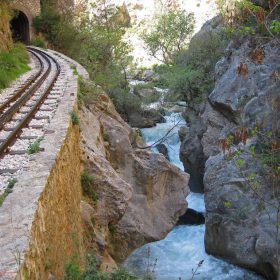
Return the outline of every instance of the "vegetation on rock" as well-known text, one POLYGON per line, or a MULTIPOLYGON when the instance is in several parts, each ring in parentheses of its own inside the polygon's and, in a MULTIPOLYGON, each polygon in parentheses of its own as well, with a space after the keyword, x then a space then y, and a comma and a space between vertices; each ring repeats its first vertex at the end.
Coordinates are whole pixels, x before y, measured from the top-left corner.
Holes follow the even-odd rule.
POLYGON ((64 280, 136 280, 137 278, 122 267, 119 268, 113 272, 110 273, 106 272, 101 272, 98 268, 100 264, 98 262, 93 256, 94 255, 90 254, 87 256, 86 267, 83 271, 79 264, 75 261, 75 257, 66 265, 65 272, 64 280))
POLYGON ((7 196, 11 193, 12 193, 14 185, 15 185, 17 181, 18 180, 14 178, 14 179, 9 180, 8 184, 3 194, 1 195, 0 196, 0 207, 1 207, 7 196))
POLYGON ((83 194, 88 197, 93 201, 96 202, 98 199, 98 197, 95 190, 93 185, 94 181, 94 177, 90 174, 88 170, 84 170, 82 174, 81 175, 81 183, 83 191, 83 194))

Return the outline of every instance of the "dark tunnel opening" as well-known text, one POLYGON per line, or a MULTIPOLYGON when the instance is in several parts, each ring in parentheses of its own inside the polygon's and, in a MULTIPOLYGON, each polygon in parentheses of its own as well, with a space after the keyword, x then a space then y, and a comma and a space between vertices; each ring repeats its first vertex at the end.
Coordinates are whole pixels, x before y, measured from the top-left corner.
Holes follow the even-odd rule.
POLYGON ((16 42, 21 42, 25 44, 29 44, 30 40, 30 37, 29 22, 27 17, 23 12, 19 11, 15 11, 15 15, 11 21, 10 23, 12 32, 13 40, 16 42))

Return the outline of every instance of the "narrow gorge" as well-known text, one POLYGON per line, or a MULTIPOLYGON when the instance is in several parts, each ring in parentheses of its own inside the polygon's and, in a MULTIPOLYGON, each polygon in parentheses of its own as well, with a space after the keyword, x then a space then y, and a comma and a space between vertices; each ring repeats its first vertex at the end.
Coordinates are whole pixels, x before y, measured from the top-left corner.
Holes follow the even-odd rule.
POLYGON ((149 1, 131 0, 43 0, 13 1, 1 0, 0 8, 0 280, 179 280, 280 280, 280 4, 279 0, 153 0, 149 1))

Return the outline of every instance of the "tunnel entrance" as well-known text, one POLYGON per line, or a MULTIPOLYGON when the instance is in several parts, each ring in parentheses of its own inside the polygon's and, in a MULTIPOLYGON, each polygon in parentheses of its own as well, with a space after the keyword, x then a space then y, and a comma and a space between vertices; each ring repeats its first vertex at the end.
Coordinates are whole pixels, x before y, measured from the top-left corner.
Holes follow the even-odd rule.
POLYGON ((10 24, 12 32, 13 40, 16 42, 21 42, 25 44, 29 44, 30 40, 30 37, 29 22, 27 17, 23 12, 19 11, 15 11, 15 15, 11 21, 10 24))

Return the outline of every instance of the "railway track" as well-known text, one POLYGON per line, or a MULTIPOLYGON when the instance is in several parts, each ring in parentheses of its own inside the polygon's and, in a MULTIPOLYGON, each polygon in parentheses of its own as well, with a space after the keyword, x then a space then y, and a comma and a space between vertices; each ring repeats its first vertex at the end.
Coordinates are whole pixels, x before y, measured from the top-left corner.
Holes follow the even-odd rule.
POLYGON ((30 147, 40 140, 43 136, 47 129, 48 124, 55 111, 60 99, 64 92, 67 82, 65 75, 67 65, 59 58, 49 54, 47 52, 32 48, 27 48, 36 63, 38 70, 33 76, 29 78, 10 95, 0 102, 0 194, 3 192, 9 180, 14 178, 27 167, 30 156, 30 147))

